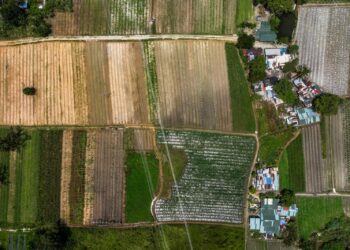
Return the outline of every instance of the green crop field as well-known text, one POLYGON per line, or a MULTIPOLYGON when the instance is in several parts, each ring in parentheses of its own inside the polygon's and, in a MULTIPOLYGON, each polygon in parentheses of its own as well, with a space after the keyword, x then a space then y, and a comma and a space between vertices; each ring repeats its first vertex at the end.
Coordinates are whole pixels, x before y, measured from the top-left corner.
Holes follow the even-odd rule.
POLYGON ((249 85, 246 78, 244 70, 240 61, 239 54, 233 43, 226 43, 225 50, 226 48, 226 54, 228 71, 228 75, 230 87, 231 101, 233 131, 255 132, 256 128, 254 115, 252 107, 252 101, 249 92, 249 85))
POLYGON ((297 197, 297 206, 299 210, 297 215, 297 219, 299 234, 301 238, 307 239, 311 234, 313 232, 317 231, 323 227, 333 218, 342 216, 344 215, 341 197, 297 197))
POLYGON ((250 22, 254 13, 253 10, 253 1, 251 0, 237 0, 237 4, 236 19, 236 24, 239 25, 244 22, 250 22))
POLYGON ((300 134, 287 148, 284 152, 281 160, 279 165, 280 181, 280 189, 286 188, 294 191, 295 192, 305 192, 305 181, 304 164, 304 160, 302 144, 302 138, 300 134))
POLYGON ((152 199, 154 198, 157 188, 159 173, 158 161, 154 154, 149 153, 145 153, 128 152, 126 162, 127 167, 126 184, 127 184, 126 193, 126 222, 129 223, 145 221, 154 221, 150 210, 152 199))
MULTIPOLYGON (((93 250, 108 249, 166 249, 171 250, 186 249, 190 249, 189 241, 184 225, 164 225, 156 227, 139 228, 118 230, 114 229, 72 229, 72 240, 76 243, 75 247, 71 246, 70 249, 89 249, 93 250)), ((189 232, 193 249, 213 249, 217 250, 224 249, 239 250, 244 249, 244 229, 240 227, 209 225, 188 225, 189 232)))
POLYGON ((285 131, 273 134, 269 134, 261 137, 260 140, 260 149, 259 154, 260 160, 270 166, 276 166, 278 160, 283 150, 283 148, 293 136, 293 132, 292 130, 288 130, 286 131, 285 131))
MULTIPOLYGON (((56 130, 25 130, 30 137, 23 148, 16 152, 12 152, 10 157, 8 152, 1 152, 0 155, 1 162, 7 163, 10 168, 10 183, 7 185, 2 185, 0 190, 1 200, 0 213, 0 223, 5 224, 15 224, 15 225, 53 222, 59 219, 60 182, 62 131, 56 130)), ((1 130, 2 136, 8 132, 1 130)))
POLYGON ((254 137, 248 136, 238 136, 192 131, 164 130, 157 130, 157 140, 159 144, 164 144, 171 145, 172 148, 185 151, 187 159, 187 164, 177 185, 173 185, 171 197, 157 200, 155 208, 156 216, 159 221, 181 221, 185 218, 190 221, 226 222, 229 223, 242 223, 243 219, 243 199, 245 191, 247 178, 254 156, 256 142, 254 137))

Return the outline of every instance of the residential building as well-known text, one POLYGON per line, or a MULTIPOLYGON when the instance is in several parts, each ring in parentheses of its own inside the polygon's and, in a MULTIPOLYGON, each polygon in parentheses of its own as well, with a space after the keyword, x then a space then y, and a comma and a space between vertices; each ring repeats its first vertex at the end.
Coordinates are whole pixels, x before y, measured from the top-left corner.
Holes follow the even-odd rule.
POLYGON ((276 32, 273 31, 269 22, 265 21, 264 20, 261 24, 260 28, 257 30, 256 35, 256 40, 263 42, 276 42, 277 38, 277 36, 276 32))

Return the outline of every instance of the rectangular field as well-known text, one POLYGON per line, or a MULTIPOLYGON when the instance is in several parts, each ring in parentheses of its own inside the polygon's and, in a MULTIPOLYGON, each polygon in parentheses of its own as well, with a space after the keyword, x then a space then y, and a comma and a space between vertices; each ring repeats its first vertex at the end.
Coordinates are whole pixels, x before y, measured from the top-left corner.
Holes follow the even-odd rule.
POLYGON ((100 125, 123 124, 150 124, 149 119, 141 43, 75 42, 44 42, 40 43, 14 46, 0 47, 0 108, 0 125, 100 125), (37 89, 37 94, 33 96, 27 96, 22 93, 22 88, 32 86, 37 89))
POLYGON ((350 46, 349 40, 350 36, 349 22, 350 6, 336 6, 327 5, 323 6, 308 6, 302 7, 298 19, 298 24, 296 34, 296 39, 299 46, 299 58, 300 64, 306 64, 311 70, 311 79, 318 84, 327 92, 342 96, 350 96, 350 91, 349 85, 350 79, 350 58, 349 54, 350 46))
POLYGON ((243 223, 243 211, 245 188, 249 172, 254 156, 256 142, 254 137, 235 136, 191 131, 184 131, 166 130, 164 131, 157 131, 157 139, 159 144, 167 144, 176 149, 184 150, 188 159, 186 167, 177 185, 173 185, 171 197, 167 199, 160 199, 156 201, 155 210, 156 216, 159 221, 199 221, 212 222, 243 223))
MULTIPOLYGON (((241 112, 240 106, 232 105, 230 90, 230 85, 236 85, 238 91, 242 91, 243 98, 249 96, 247 87, 242 89, 238 86, 246 83, 243 70, 240 71, 236 68, 242 65, 231 65, 236 71, 236 78, 229 79, 229 73, 227 67, 225 44, 224 42, 194 41, 166 41, 164 42, 154 42, 157 71, 157 77, 159 97, 159 110, 162 122, 167 127, 177 127, 198 128, 229 131, 236 130, 242 130, 242 128, 237 126, 233 126, 233 121, 244 120, 246 115, 241 112), (233 113, 236 117, 231 117, 233 113)), ((248 107, 243 108, 248 111, 252 108, 248 100, 248 107)), ((239 59, 232 54, 233 60, 239 59)))
POLYGON ((297 205, 299 210, 297 216, 297 220, 300 237, 307 240, 312 233, 319 230, 328 222, 332 219, 344 215, 342 203, 342 197, 297 197, 297 205))
POLYGON ((302 141, 302 137, 300 134, 286 149, 283 154, 279 167, 280 179, 280 189, 286 188, 294 191, 295 192, 305 192, 305 182, 304 163, 303 146, 302 141))

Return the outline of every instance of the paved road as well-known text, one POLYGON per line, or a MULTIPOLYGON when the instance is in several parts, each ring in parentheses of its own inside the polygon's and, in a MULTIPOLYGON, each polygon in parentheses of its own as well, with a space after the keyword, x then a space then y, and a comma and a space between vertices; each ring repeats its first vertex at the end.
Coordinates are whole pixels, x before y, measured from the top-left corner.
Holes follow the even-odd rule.
POLYGON ((336 193, 330 192, 332 193, 316 193, 318 194, 314 193, 298 193, 294 194, 297 196, 304 197, 350 197, 350 193, 336 193))
MULTIPOLYGON (((231 35, 204 35, 182 34, 165 34, 161 35, 128 35, 120 36, 122 35, 100 36, 64 36, 54 37, 52 36, 44 38, 28 38, 13 40, 5 41, 0 41, 0 46, 18 45, 23 44, 34 43, 38 42, 59 41, 118 41, 134 41, 157 40, 207 40, 224 41, 237 43, 239 37, 235 34, 231 35)), ((265 43, 261 42, 256 42, 254 47, 259 48, 279 48, 284 47, 287 45, 265 43)))

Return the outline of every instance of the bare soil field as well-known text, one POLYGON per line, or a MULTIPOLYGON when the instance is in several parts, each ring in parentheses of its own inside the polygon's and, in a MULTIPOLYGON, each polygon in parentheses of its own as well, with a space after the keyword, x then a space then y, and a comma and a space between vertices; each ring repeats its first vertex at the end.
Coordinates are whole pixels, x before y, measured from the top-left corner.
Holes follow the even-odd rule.
POLYGON ((71 12, 56 12, 55 15, 50 21, 52 28, 52 35, 55 36, 66 36, 79 35, 80 33, 80 1, 82 0, 73 0, 73 11, 71 12))
POLYGON ((320 127, 319 124, 303 128, 302 127, 302 132, 305 168, 306 192, 315 193, 323 192, 325 188, 325 177, 327 181, 328 180, 324 174, 322 158, 320 127))
POLYGON ((96 133, 96 148, 94 162, 94 203, 92 224, 100 224, 121 223, 123 217, 124 183, 125 179, 124 172, 124 161, 123 138, 123 130, 114 130, 101 130, 96 133))
POLYGON ((134 142, 134 150, 138 151, 139 152, 150 151, 154 150, 155 137, 155 133, 154 130, 148 129, 134 129, 133 144, 134 142))
POLYGON ((70 42, 44 42, 38 43, 14 46, 0 47, 0 113, 0 125, 101 125, 124 124, 150 124, 149 116, 142 55, 140 43, 70 42), (22 93, 23 88, 33 85, 37 90, 37 94, 33 96, 27 96, 22 93))
POLYGON ((232 118, 230 94, 225 49, 225 43, 221 42, 193 41, 164 41, 162 42, 154 42, 157 70, 157 76, 159 92, 159 108, 161 117, 163 122, 166 127, 182 127, 210 129, 228 131, 232 131, 232 120, 237 118, 232 118))
POLYGON ((346 96, 350 95, 349 80, 350 82, 350 58, 349 53, 350 49, 350 45, 349 41, 350 37, 349 21, 350 9, 350 5, 344 6, 329 5, 325 6, 308 6, 302 7, 298 19, 298 24, 296 34, 296 39, 299 46, 299 60, 301 64, 305 64, 311 68, 311 79, 322 87, 325 91, 342 96, 346 96))

